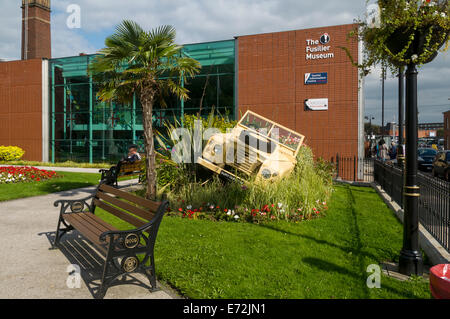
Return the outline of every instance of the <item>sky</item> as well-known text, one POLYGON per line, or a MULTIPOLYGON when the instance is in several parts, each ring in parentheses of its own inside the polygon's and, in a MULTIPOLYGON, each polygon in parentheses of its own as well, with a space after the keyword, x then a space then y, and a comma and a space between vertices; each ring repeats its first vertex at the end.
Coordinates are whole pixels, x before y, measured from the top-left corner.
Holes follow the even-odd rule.
MULTIPOLYGON (((115 27, 124 19, 131 19, 137 22, 145 29, 150 29, 163 24, 173 25, 177 31, 177 43, 181 44, 233 39, 234 36, 301 29, 353 23, 357 18, 363 18, 366 10, 366 0, 323 0, 317 1, 295 0, 135 0, 131 1, 117 0, 51 0, 52 12, 52 54, 53 58, 78 55, 80 53, 94 53, 103 47, 105 37, 114 33, 115 27), (69 28, 67 22, 73 11, 67 12, 72 4, 78 5, 80 9, 80 28, 69 28)), ((418 102, 420 123, 443 122, 443 112, 450 110, 450 52, 441 53, 434 61, 418 69, 418 102)), ((21 0, 0 0, 1 5, 0 16, 0 59, 11 60, 20 60, 21 0)), ((364 90, 365 100, 365 116, 376 118, 371 123, 381 124, 381 99, 382 93, 380 68, 376 68, 365 80, 364 90)), ((398 121, 398 79, 388 74, 385 84, 385 123, 398 121)))

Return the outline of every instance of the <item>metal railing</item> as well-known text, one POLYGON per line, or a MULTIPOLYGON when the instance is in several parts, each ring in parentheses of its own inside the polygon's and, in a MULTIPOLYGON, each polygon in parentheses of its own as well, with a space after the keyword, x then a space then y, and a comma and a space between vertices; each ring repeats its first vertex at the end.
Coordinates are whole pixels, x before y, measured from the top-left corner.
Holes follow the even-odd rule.
POLYGON ((360 158, 355 156, 351 157, 340 156, 338 153, 336 156, 331 158, 331 163, 334 164, 336 172, 336 179, 339 179, 347 181, 362 182, 373 182, 373 169, 374 160, 371 158, 360 158))
MULTIPOLYGON (((420 222, 427 230, 446 250, 450 252, 450 183, 426 174, 418 172, 417 179, 420 190, 420 194, 418 206, 420 222)), ((377 160, 374 163, 374 179, 393 200, 403 208, 403 194, 404 172, 401 168, 386 164, 377 160)))

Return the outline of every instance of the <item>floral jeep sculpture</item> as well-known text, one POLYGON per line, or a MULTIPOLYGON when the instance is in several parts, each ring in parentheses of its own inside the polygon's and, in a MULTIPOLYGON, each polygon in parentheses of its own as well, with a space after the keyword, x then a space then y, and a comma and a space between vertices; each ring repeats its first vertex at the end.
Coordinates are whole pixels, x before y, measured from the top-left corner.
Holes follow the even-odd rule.
POLYGON ((252 176, 256 176, 256 181, 274 181, 290 174, 293 170, 297 162, 296 157, 303 143, 305 136, 280 125, 251 111, 247 111, 235 127, 226 133, 218 133, 211 136, 202 152, 202 156, 197 159, 198 163, 208 169, 230 180, 236 180, 242 183, 252 176))

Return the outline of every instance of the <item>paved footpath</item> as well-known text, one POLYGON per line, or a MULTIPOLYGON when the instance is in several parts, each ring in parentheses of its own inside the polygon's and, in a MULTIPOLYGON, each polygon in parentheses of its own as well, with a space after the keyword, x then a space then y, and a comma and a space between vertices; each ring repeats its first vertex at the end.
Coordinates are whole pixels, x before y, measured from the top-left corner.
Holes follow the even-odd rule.
MULTIPOLYGON (((53 203, 59 199, 73 199, 86 197, 94 191, 95 186, 91 187, 61 192, 48 195, 8 201, 0 203, 0 298, 15 298, 19 299, 30 298, 43 298, 47 299, 68 298, 84 299, 93 297, 97 287, 100 274, 100 258, 81 237, 74 232, 63 237, 61 243, 64 247, 60 250, 49 250, 55 234, 60 207, 54 207, 53 203), (70 264, 76 264, 80 266, 82 279, 80 288, 69 288, 67 284, 69 273, 67 269, 70 264), (85 258, 85 254, 76 254, 80 248, 90 252, 89 258, 85 258)), ((114 286, 108 289, 105 299, 126 298, 167 299, 178 298, 175 294, 158 283, 159 291, 152 293, 148 290, 148 281, 142 274, 134 274, 135 281, 129 281, 132 277, 128 275, 126 280, 131 283, 114 286)), ((118 183, 122 186, 130 185, 134 180, 118 183)))

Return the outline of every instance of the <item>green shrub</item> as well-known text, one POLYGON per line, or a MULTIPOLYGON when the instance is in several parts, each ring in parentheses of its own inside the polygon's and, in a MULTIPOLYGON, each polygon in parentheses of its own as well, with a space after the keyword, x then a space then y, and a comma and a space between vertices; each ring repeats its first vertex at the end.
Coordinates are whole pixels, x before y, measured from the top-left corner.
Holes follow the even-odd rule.
POLYGON ((11 161, 20 160, 23 156, 25 153, 25 151, 19 147, 15 146, 0 146, 0 161, 11 161))
POLYGON ((175 130, 182 127, 182 122, 174 117, 173 122, 166 122, 163 129, 157 131, 155 135, 157 142, 156 150, 157 180, 158 188, 167 191, 178 192, 180 187, 184 185, 197 182, 197 166, 195 163, 193 144, 194 146, 194 125, 196 120, 202 120, 203 129, 216 128, 222 132, 226 132, 226 130, 235 126, 238 123, 229 119, 227 115, 224 116, 216 113, 213 109, 210 114, 205 118, 194 115, 185 114, 182 119, 184 128, 187 129, 188 136, 187 141, 180 141, 172 134, 175 130), (177 155, 173 153, 175 144, 179 148, 179 155, 190 152, 191 156, 191 163, 177 163, 172 159, 177 155))
POLYGON ((224 116, 217 114, 215 114, 213 110, 208 117, 201 117, 194 115, 185 114, 183 119, 184 121, 184 127, 193 130, 195 121, 200 120, 201 118, 203 128, 215 128, 219 129, 222 133, 226 133, 227 129, 235 128, 237 121, 229 120, 228 116, 224 116))

